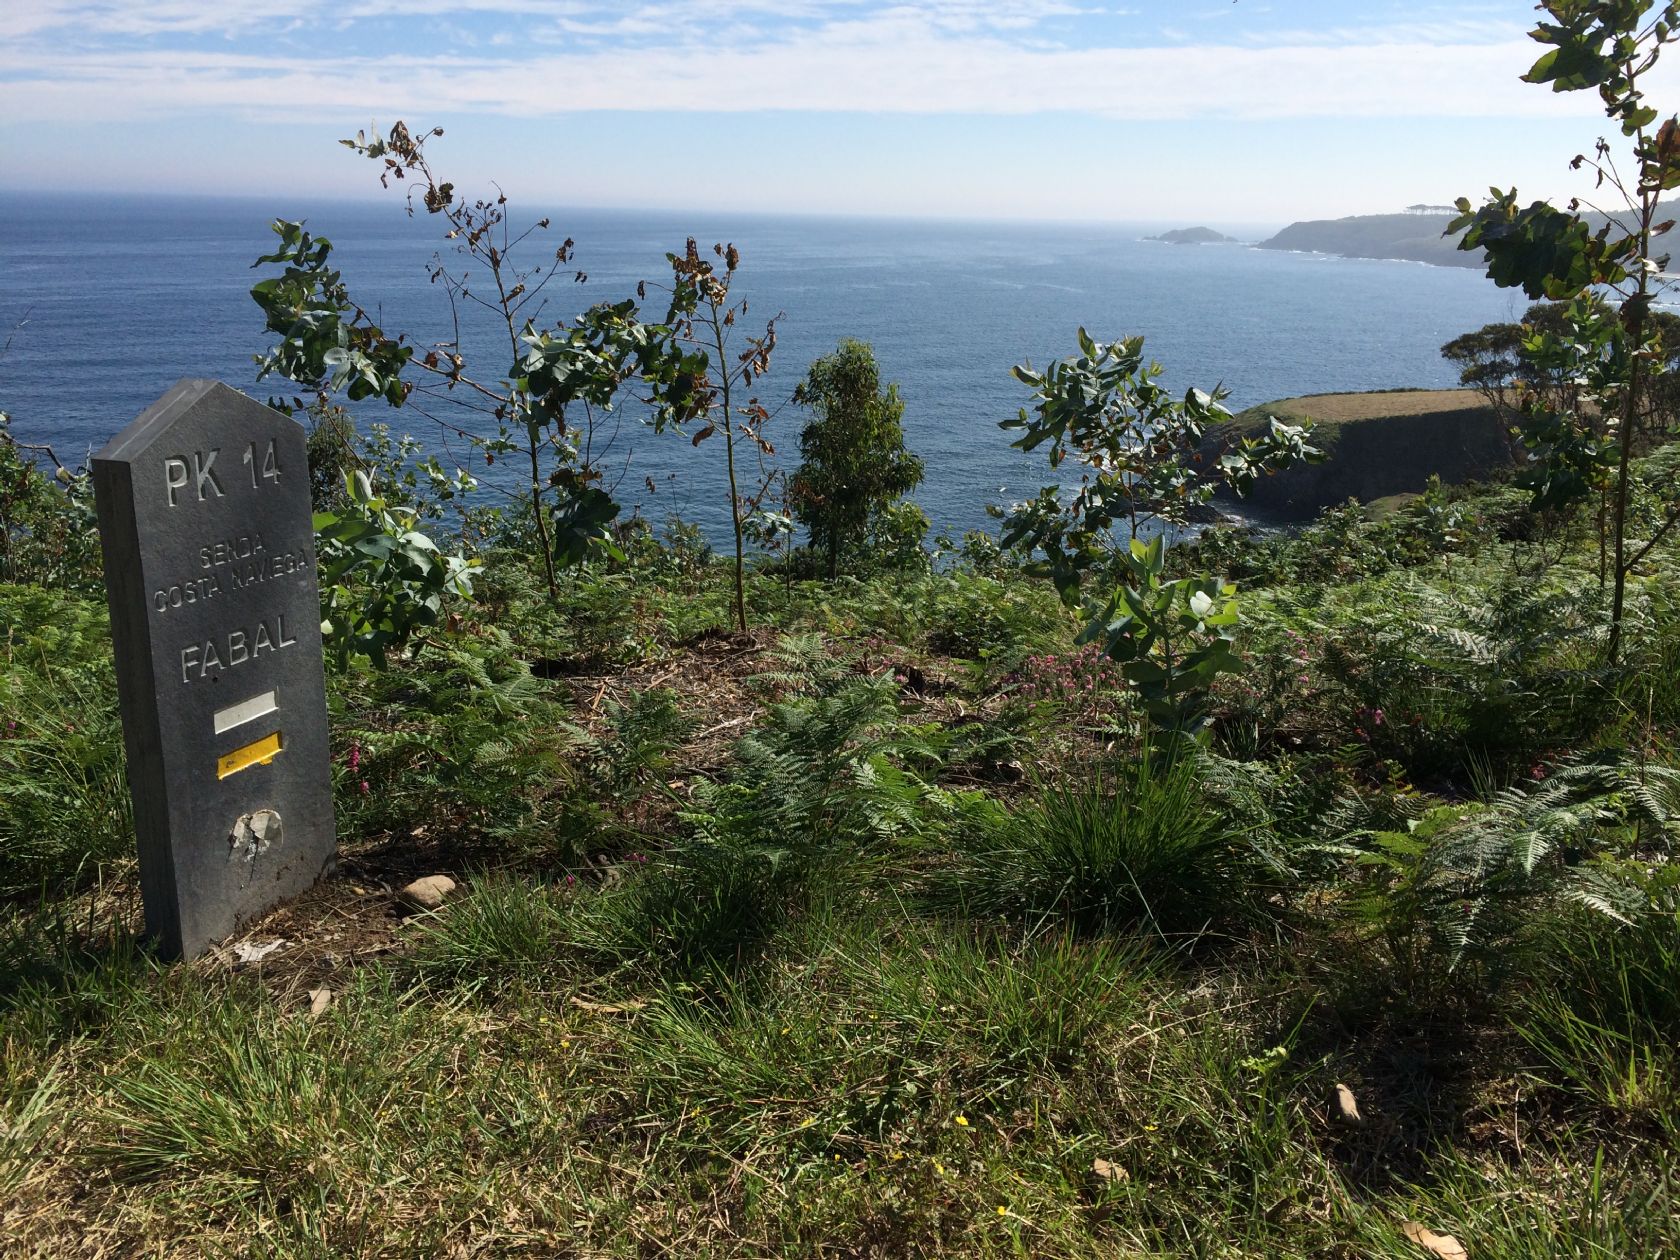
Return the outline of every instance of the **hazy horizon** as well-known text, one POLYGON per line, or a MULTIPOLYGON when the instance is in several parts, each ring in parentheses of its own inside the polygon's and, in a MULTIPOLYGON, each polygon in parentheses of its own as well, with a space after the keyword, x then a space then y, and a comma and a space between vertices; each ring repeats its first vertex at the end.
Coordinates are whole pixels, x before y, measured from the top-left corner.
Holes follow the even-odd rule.
MULTIPOLYGON (((839 223, 883 223, 934 224, 946 222, 977 226, 993 223, 1004 226, 1120 229, 1154 233, 1175 228, 1205 226, 1236 236, 1237 243, 1252 243, 1274 234, 1289 224, 1283 221, 1230 220, 1209 215, 1192 219, 1138 218, 1040 218, 1027 215, 965 215, 958 212, 915 214, 890 211, 842 213, 818 210, 782 209, 728 205, 699 209, 682 205, 567 204, 538 200, 523 205, 509 196, 516 218, 573 212, 646 216, 701 213, 744 219, 833 221, 839 223)), ((140 200, 250 203, 268 210, 289 194, 279 191, 236 193, 108 188, 91 189, 25 185, 0 189, 0 199, 57 198, 90 202, 140 200)), ((377 187, 377 180, 371 192, 303 196, 310 208, 387 207, 403 215, 403 193, 377 187)), ((1369 210, 1372 215, 1398 213, 1406 207, 1369 210)))

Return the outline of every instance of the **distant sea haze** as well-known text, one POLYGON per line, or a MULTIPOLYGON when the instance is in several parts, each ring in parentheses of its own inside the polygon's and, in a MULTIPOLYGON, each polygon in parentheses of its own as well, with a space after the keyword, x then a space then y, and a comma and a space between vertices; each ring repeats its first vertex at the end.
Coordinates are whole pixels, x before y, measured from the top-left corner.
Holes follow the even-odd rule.
MULTIPOLYGON (((773 369, 756 387, 775 417, 768 432, 783 462, 796 463, 802 413, 786 401, 809 363, 847 336, 873 343, 885 378, 900 384, 908 443, 926 460, 927 479, 915 497, 942 531, 987 527, 986 504, 1015 502, 1053 480, 1042 458, 1013 451, 998 424, 1030 401, 1009 368, 1075 354, 1077 326, 1103 341, 1141 333, 1173 390, 1225 383, 1233 409, 1303 393, 1456 385, 1438 347, 1461 332, 1520 315, 1525 302, 1471 270, 1298 254, 1233 245, 1176 246, 1141 238, 1179 224, 1038 225, 559 210, 530 206, 527 217, 552 216, 553 229, 531 243, 532 262, 570 235, 587 284, 555 283, 542 319, 550 325, 589 304, 633 295, 637 282, 662 283, 687 237, 735 243, 743 255, 736 292, 752 303, 744 334, 780 313, 773 369)), ((266 346, 261 316, 249 296, 255 258, 273 248, 272 218, 306 219, 310 231, 329 238, 353 298, 422 345, 450 335, 448 302, 427 276, 434 251, 448 249, 437 218, 405 216, 399 197, 368 203, 89 197, 0 194, 0 342, 12 340, 0 363, 0 401, 20 439, 51 442, 67 462, 94 450, 182 377, 214 377, 261 398, 290 392, 287 382, 254 380, 253 356, 266 346)), ((672 512, 700 524, 715 541, 726 535, 727 507, 718 452, 645 429, 629 414, 620 418, 608 463, 622 502, 659 524, 672 512)), ((359 422, 384 421, 490 482, 502 474, 458 438, 447 438, 419 411, 360 404, 359 422)), ((475 320, 463 340, 478 373, 498 379, 510 364, 504 336, 475 320)))

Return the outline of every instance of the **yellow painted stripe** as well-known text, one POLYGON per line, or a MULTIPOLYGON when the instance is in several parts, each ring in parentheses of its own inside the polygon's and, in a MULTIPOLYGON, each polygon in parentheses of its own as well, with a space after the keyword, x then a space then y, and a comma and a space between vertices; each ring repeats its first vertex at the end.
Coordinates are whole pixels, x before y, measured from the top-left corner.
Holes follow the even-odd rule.
POLYGON ((224 779, 255 764, 269 764, 283 749, 281 732, 276 731, 254 742, 233 751, 221 757, 217 765, 217 779, 224 779))

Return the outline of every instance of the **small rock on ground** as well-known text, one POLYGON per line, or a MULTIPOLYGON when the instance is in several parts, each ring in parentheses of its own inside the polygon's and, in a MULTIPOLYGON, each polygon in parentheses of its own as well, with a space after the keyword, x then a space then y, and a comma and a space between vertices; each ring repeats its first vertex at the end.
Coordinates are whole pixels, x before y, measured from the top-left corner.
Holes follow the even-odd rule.
POLYGON ((1335 1122, 1347 1126, 1358 1126, 1363 1123, 1356 1099, 1350 1088, 1345 1083, 1337 1083, 1334 1090, 1332 1117, 1335 1122))
POLYGON ((434 910, 442 906, 445 900, 456 888, 455 880, 443 875, 433 875, 417 879, 401 889, 400 896, 411 905, 421 910, 434 910))

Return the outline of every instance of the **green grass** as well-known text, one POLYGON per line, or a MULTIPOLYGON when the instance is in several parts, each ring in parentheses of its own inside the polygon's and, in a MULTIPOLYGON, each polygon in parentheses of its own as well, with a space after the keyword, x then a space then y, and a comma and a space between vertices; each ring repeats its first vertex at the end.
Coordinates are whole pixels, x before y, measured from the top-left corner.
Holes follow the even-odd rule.
POLYGON ((1223 816, 1213 803, 1190 758, 1173 759, 1145 750, 1130 763, 1117 766, 1082 785, 1054 788, 1008 818, 974 827, 960 843, 956 863, 934 883, 942 897, 972 909, 1029 918, 1065 920, 1086 930, 1139 926, 1172 940, 1222 928, 1252 904, 1250 884, 1259 867, 1242 826, 1223 816))
POLYGON ((1614 931, 1580 912, 1563 918, 1549 932, 1547 956, 1551 982, 1528 995, 1516 1030, 1534 1052, 1536 1077, 1566 1094, 1585 1099, 1626 1122, 1652 1126, 1674 1141, 1680 1135, 1680 1050, 1673 1033, 1680 1024, 1680 927, 1670 892, 1614 931))
POLYGON ((1300 538, 1220 542, 1245 578, 1247 672, 1216 691, 1213 753, 1144 756, 1133 714, 1108 692, 1039 696, 1029 658, 1070 656, 1076 619, 997 553, 981 566, 819 583, 752 575, 753 641, 727 638, 728 590, 702 556, 636 542, 632 563, 580 576, 557 611, 507 552, 485 574, 483 607, 393 672, 331 680, 343 874, 263 928, 291 943, 257 967, 159 965, 134 936, 138 920, 102 608, 59 591, 0 587, 6 717, 26 733, 0 747, 0 1245, 5 1255, 576 1256, 1421 1257, 1407 1221, 1457 1236, 1475 1258, 1658 1256, 1680 1252, 1675 1180, 1680 960, 1672 906, 1675 747, 1673 548, 1634 594, 1628 669, 1596 665, 1604 612, 1581 534, 1543 569, 1487 501, 1472 495, 1450 538, 1408 508, 1379 525, 1334 517, 1300 538), (435 870, 462 884, 439 912, 403 916, 390 891, 435 870), (1328 1101, 1338 1081, 1355 1091, 1364 1123, 1337 1124, 1328 1101))
POLYGON ((60 893, 98 880, 102 867, 123 862, 132 850, 130 809, 105 610, 101 604, 31 588, 0 586, 0 643, 5 647, 4 668, 0 670, 0 896, 60 893))

